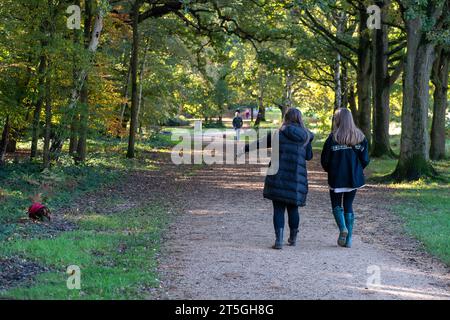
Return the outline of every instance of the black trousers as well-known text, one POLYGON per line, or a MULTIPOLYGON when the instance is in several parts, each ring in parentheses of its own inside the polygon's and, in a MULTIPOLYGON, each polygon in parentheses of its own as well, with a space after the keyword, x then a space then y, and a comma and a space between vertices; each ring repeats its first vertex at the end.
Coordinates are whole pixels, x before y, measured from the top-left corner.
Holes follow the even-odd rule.
POLYGON ((299 223, 300 219, 298 206, 292 205, 277 201, 273 201, 274 212, 273 221, 275 230, 284 228, 285 224, 285 213, 287 209, 288 215, 288 223, 290 229, 299 229, 299 223))
POLYGON ((332 190, 330 190, 330 196, 333 210, 336 207, 340 206, 344 208, 344 212, 347 213, 353 213, 353 207, 352 207, 354 199, 356 195, 357 190, 356 190, 349 192, 340 193, 336 193, 332 190))

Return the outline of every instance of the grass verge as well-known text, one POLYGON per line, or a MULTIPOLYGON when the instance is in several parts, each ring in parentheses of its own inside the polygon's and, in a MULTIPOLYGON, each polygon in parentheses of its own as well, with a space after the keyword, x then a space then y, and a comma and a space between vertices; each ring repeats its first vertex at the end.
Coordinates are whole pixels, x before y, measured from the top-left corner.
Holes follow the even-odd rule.
MULTIPOLYGON (((89 140, 89 158, 85 164, 76 166, 69 157, 64 158, 49 170, 42 171, 40 164, 31 162, 9 163, 0 173, 0 262, 6 262, 16 258, 41 266, 45 272, 39 274, 33 279, 28 278, 15 284, 13 288, 7 287, 0 291, 0 297, 16 299, 140 299, 148 297, 149 293, 148 289, 158 284, 156 269, 160 235, 168 219, 169 208, 157 203, 141 204, 137 207, 106 216, 86 212, 82 215, 74 216, 66 215, 65 219, 74 227, 68 231, 47 233, 48 229, 45 224, 23 223, 27 220, 26 211, 31 202, 30 197, 39 193, 44 202, 52 211, 57 212, 64 208, 70 207, 70 203, 82 198, 83 194, 116 184, 131 170, 157 170, 158 158, 147 156, 147 152, 166 152, 175 142, 171 141, 170 136, 160 135, 140 142, 137 148, 137 158, 132 160, 125 159, 126 143, 119 140, 89 140), (69 265, 78 265, 81 269, 82 290, 68 290, 66 284, 68 276, 65 271, 69 265)), ((110 199, 101 200, 113 202, 118 200, 112 194, 110 199)))
POLYGON ((4 244, 0 250, 1 256, 19 256, 47 266, 51 271, 40 274, 32 283, 0 293, 2 297, 17 299, 81 299, 86 300, 107 299, 143 299, 149 297, 149 289, 158 285, 157 268, 157 255, 159 251, 160 235, 168 220, 167 208, 156 204, 150 204, 111 215, 106 217, 101 215, 91 214, 84 215, 77 221, 78 229, 73 231, 65 232, 54 238, 41 240, 27 239, 11 242, 4 244), (69 276, 66 273, 67 267, 74 265, 79 266, 81 273, 81 290, 69 290, 66 283, 69 276))
MULTIPOLYGON (((434 180, 429 179, 410 183, 390 183, 389 188, 393 189, 395 197, 399 200, 397 204, 392 206, 392 210, 404 219, 406 232, 416 238, 424 244, 426 250, 450 266, 450 196, 450 160, 443 160, 445 161, 433 162, 433 166, 439 174, 438 179, 434 180)), ((369 170, 375 179, 386 175, 392 172, 395 168, 397 160, 389 159, 374 159, 369 166, 369 170)))

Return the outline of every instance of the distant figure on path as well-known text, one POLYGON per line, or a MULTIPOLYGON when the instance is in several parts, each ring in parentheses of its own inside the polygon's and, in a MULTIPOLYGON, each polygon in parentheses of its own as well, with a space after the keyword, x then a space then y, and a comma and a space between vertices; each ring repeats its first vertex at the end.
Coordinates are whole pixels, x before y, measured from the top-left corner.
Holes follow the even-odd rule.
POLYGON ((236 133, 236 138, 235 138, 238 142, 240 139, 240 133, 241 129, 243 126, 243 120, 241 116, 240 115, 240 110, 237 110, 235 114, 235 116, 232 122, 233 127, 236 133))
POLYGON ((324 145, 321 157, 321 163, 323 168, 328 174, 328 183, 330 188, 330 192, 333 214, 339 229, 338 245, 344 247, 350 248, 352 245, 352 237, 354 221, 354 212, 352 206, 357 190, 365 185, 365 180, 363 171, 369 163, 368 148, 368 142, 361 130, 356 127, 351 113, 348 109, 342 108, 335 112, 333 120, 333 131, 329 136, 324 145))
POLYGON ((248 120, 250 117, 250 112, 248 108, 245 113, 246 120, 248 120))

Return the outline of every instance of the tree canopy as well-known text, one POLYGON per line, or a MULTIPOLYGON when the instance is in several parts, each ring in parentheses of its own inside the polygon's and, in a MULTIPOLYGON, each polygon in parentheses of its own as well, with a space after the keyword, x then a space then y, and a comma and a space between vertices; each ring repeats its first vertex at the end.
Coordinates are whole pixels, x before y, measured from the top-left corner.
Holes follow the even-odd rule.
POLYGON ((3 127, 3 138, 0 147, 3 162, 7 149, 14 149, 14 142, 25 137, 32 141, 30 158, 38 157, 41 139, 44 167, 59 159, 65 143, 70 143, 69 152, 78 163, 83 163, 88 155, 86 140, 94 135, 108 135, 129 138, 128 158, 134 157, 135 135, 154 130, 173 118, 184 116, 209 119, 222 117, 224 112, 235 105, 257 106, 263 118, 267 106, 279 108, 284 112, 290 107, 299 107, 322 134, 330 130, 333 111, 337 108, 350 108, 358 125, 370 141, 373 155, 394 157, 389 140, 390 124, 394 118, 401 122, 402 132, 399 162, 395 175, 399 179, 415 179, 434 173, 428 160, 445 157, 446 115, 447 110, 450 37, 449 0, 402 1, 324 0, 319 1, 229 0, 132 0, 77 0, 4 0, 0 5, 0 123, 3 127), (69 28, 67 8, 75 4, 81 8, 80 29, 69 28), (380 27, 373 29, 368 22, 374 15, 368 8, 375 5, 380 9, 380 27))

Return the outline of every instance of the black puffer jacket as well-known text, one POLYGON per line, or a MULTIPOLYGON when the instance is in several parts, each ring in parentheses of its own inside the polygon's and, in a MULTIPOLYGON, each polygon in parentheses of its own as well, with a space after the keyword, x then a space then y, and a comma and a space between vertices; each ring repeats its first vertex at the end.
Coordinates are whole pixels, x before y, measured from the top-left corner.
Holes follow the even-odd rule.
POLYGON ((268 199, 282 202, 298 206, 305 206, 308 189, 308 184, 306 162, 312 159, 313 155, 311 143, 313 139, 313 134, 297 125, 289 125, 279 130, 279 165, 278 172, 274 175, 267 175, 265 182, 264 193, 264 197, 268 199), (305 142, 309 139, 308 143, 305 142))

